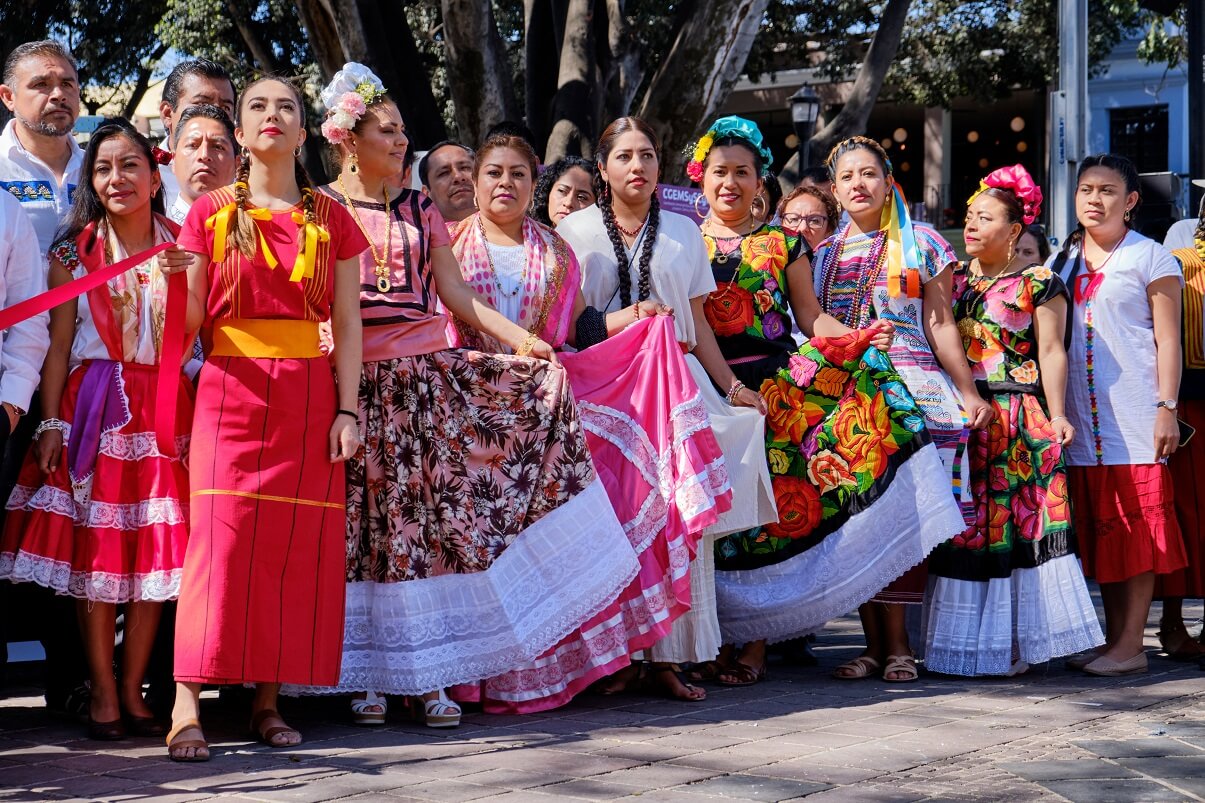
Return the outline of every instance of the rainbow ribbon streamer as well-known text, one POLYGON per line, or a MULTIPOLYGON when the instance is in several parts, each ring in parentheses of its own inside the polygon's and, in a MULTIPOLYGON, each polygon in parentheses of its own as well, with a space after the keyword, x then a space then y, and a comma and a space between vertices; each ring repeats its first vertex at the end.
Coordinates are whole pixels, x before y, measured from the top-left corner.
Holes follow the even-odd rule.
POLYGON ((921 298, 921 269, 922 259, 902 188, 893 180, 892 198, 883 211, 882 227, 887 229, 888 289, 890 297, 898 297, 905 294, 911 298, 921 298))

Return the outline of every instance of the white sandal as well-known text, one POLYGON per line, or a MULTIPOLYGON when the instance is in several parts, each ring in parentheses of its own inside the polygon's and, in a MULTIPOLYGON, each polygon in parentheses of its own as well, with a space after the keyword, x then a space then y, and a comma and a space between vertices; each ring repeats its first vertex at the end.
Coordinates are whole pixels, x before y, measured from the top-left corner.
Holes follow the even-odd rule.
POLYGON ((387 709, 387 699, 383 696, 378 696, 374 691, 368 691, 363 699, 353 698, 350 704, 353 724, 371 726, 386 724, 387 709))
POLYGON ((418 698, 422 702, 425 724, 432 728, 451 728, 459 726, 462 713, 461 708, 447 697, 446 690, 440 689, 437 699, 429 700, 418 698))

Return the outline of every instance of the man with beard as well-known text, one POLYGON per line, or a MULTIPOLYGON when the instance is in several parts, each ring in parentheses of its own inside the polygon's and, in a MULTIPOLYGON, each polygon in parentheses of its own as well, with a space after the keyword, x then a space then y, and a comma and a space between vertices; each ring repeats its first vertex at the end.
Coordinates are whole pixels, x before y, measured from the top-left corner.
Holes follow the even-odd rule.
POLYGON ((0 99, 14 116, 0 135, 0 186, 19 201, 34 226, 44 261, 59 223, 68 214, 84 153, 70 135, 79 112, 80 92, 74 58, 64 46, 50 39, 18 45, 5 60, 0 99))
MULTIPOLYGON (((47 255, 59 225, 69 212, 84 154, 71 135, 79 111, 80 91, 75 62, 69 50, 57 42, 45 40, 21 44, 6 57, 0 89, 0 99, 14 116, 0 135, 0 187, 18 200, 36 234, 40 283, 44 287, 47 255)), ((86 665, 77 624, 74 600, 52 594, 33 584, 10 585, 0 583, 0 609, 8 614, 0 619, 0 657, 7 659, 7 642, 10 635, 40 639, 46 654, 46 700, 49 711, 81 719, 88 715, 89 694, 85 683, 86 665), (29 630, 28 636, 16 632, 18 610, 23 630, 29 630)), ((29 414, 22 416, 5 447, 0 475, 0 499, 7 500, 42 413, 36 396, 31 400, 29 414)), ((0 505, 0 523, 5 510, 0 505)))
POLYGON ((471 148, 454 141, 443 141, 432 147, 419 162, 419 175, 423 192, 432 198, 446 223, 450 226, 470 216, 474 211, 473 165, 474 153, 471 148))

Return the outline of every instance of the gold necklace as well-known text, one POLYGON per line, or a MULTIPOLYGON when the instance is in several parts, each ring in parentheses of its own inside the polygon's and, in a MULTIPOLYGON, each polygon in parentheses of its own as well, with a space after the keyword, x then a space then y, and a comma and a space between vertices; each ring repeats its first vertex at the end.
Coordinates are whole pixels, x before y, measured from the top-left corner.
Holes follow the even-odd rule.
POLYGON ((374 271, 377 278, 377 289, 382 293, 390 292, 392 286, 389 276, 389 268, 388 261, 391 254, 391 246, 393 223, 389 203, 388 190, 384 187, 383 192, 386 220, 386 238, 383 251, 379 254, 371 236, 362 221, 346 187, 341 173, 338 180, 346 204, 354 219, 367 241, 374 263, 374 271))
MULTIPOLYGON (((712 230, 710 233, 706 232, 716 244, 716 250, 713 259, 717 265, 726 265, 730 258, 730 254, 721 252, 720 247, 720 240, 724 239, 728 240, 739 239, 742 243, 745 238, 752 234, 757 224, 756 220, 751 214, 749 219, 750 225, 749 231, 742 235, 739 234, 733 237, 721 238, 714 233, 714 225, 713 220, 710 216, 703 222, 712 230)), ((723 294, 727 295, 727 288, 723 294)))

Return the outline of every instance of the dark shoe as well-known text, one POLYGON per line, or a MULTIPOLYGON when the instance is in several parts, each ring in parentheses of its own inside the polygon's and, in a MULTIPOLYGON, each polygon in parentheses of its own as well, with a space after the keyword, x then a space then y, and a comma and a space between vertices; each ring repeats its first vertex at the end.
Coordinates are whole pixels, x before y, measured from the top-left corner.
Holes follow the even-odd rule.
POLYGON ((62 696, 47 694, 47 711, 51 716, 85 724, 89 724, 90 694, 90 687, 85 683, 70 690, 62 696))
POLYGON ((168 733, 168 728, 160 721, 154 717, 139 717, 131 715, 125 715, 125 722, 131 735, 138 737, 156 737, 163 736, 168 733))
POLYGON ((98 722, 94 720, 89 720, 88 727, 89 738, 94 740, 103 741, 119 741, 125 739, 127 735, 126 727, 122 720, 118 719, 110 722, 98 722))

